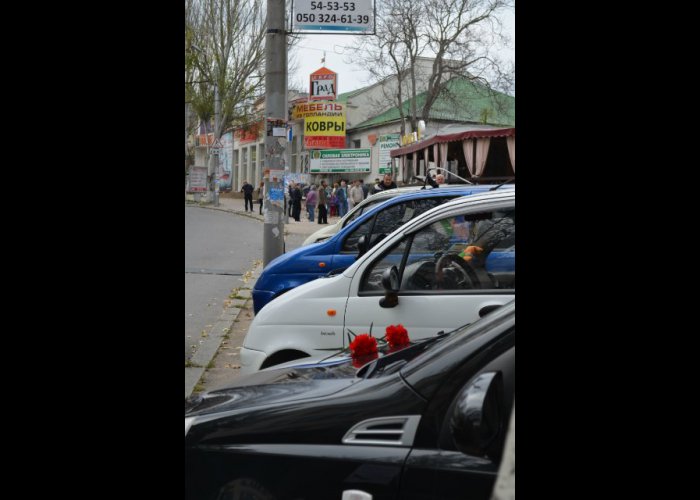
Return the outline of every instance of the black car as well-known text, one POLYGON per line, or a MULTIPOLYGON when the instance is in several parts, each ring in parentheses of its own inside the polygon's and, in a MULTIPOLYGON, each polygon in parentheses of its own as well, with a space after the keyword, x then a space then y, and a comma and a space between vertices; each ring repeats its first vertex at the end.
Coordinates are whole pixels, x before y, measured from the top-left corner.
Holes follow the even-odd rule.
POLYGON ((236 386, 187 399, 185 407, 185 479, 186 499, 341 499, 344 491, 357 490, 371 494, 373 499, 489 499, 498 470, 514 397, 515 335, 515 305, 513 301, 471 325, 424 340, 377 359, 357 369, 349 358, 335 362, 264 370, 238 379, 236 386))

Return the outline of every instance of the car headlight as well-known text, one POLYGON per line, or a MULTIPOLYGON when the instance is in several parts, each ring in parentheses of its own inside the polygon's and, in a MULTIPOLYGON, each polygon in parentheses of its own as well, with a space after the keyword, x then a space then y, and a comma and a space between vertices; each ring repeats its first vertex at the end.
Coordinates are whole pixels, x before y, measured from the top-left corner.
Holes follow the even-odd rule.
POLYGON ((195 420, 195 417, 188 417, 190 418, 185 418, 185 436, 186 436, 190 428, 195 420))

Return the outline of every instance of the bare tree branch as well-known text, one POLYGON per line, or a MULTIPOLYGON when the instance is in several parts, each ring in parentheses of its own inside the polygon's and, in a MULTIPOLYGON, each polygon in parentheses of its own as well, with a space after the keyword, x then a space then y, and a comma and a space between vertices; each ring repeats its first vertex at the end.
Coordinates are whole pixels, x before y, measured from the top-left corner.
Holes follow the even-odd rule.
POLYGON ((214 83, 218 86, 221 103, 221 113, 218 130, 214 130, 216 137, 220 137, 223 131, 245 117, 240 115, 248 108, 244 104, 250 102, 261 93, 264 83, 264 56, 266 21, 265 4, 263 0, 186 0, 186 32, 190 39, 189 45, 198 82, 192 85, 192 106, 200 119, 209 123, 214 112, 214 83))
POLYGON ((505 67, 493 54, 496 44, 508 41, 503 32, 499 13, 514 6, 513 0, 427 0, 423 2, 408 0, 387 0, 378 6, 377 37, 364 37, 357 45, 353 61, 368 67, 373 81, 387 83, 383 86, 387 100, 398 106, 404 134, 405 121, 410 121, 411 128, 415 131, 417 119, 429 120, 431 110, 438 98, 448 96, 450 79, 458 77, 483 85, 495 99, 498 91, 511 91, 514 79, 513 67, 505 67), (425 76, 421 66, 425 64, 424 56, 433 58, 431 67, 425 76), (426 96, 421 108, 417 110, 417 96, 424 92, 426 96), (408 95, 409 104, 407 117, 402 105, 405 100, 408 95))

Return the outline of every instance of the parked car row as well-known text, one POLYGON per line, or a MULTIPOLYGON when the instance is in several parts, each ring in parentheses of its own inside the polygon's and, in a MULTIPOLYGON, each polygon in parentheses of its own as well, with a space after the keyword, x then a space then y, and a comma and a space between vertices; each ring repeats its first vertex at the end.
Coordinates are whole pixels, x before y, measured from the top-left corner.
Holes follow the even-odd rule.
POLYGON ((490 499, 501 461, 514 397, 515 329, 515 186, 462 186, 397 193, 358 206, 342 220, 338 232, 320 243, 309 244, 269 263, 255 288, 256 314, 241 347, 241 374, 229 388, 191 397, 185 404, 185 486, 187 499, 398 499, 490 499), (400 323, 408 341, 398 347, 379 341, 376 354, 358 357, 354 340, 366 332, 376 339, 400 323))
MULTIPOLYGON (((364 201, 336 225, 341 226, 337 233, 318 243, 304 246, 282 255, 268 263, 255 285, 253 291, 254 310, 256 314, 269 302, 296 287, 329 273, 339 272, 351 265, 360 255, 407 222, 419 216, 434 207, 461 196, 468 196, 489 191, 497 186, 481 185, 420 190, 404 193, 394 192, 376 199, 374 195, 364 201)), ((513 190, 514 186, 500 186, 505 191, 513 190)))
MULTIPOLYGON (((411 325, 412 338, 422 338, 442 329, 448 330, 477 318, 514 298, 515 286, 515 189, 500 190, 463 197, 439 205, 401 226, 368 251, 358 260, 338 274, 310 281, 280 296, 258 311, 246 335, 241 352, 241 373, 247 373, 302 357, 315 356, 347 346, 347 330, 359 333, 367 331, 371 324, 378 332, 392 324, 411 325)), ((408 205, 427 201, 437 203, 437 198, 420 197, 416 194, 397 196, 375 208, 357 221, 362 224, 395 209, 408 210, 408 205)), ((290 251, 290 261, 280 260, 289 269, 312 268, 311 256, 290 251)), ((351 225, 332 238, 329 243, 339 244, 344 233, 358 226, 351 225)), ((324 244, 307 246, 311 250, 323 248, 324 244)), ((333 255, 325 259, 333 263, 338 256, 333 255)), ((341 256, 356 260, 355 253, 341 256)), ((272 261, 265 270, 275 269, 272 261)))

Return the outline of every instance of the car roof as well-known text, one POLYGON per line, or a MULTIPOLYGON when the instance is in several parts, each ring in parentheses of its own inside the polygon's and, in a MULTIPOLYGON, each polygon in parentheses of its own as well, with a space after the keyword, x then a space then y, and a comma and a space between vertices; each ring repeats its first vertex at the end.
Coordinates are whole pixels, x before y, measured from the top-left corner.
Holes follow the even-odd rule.
POLYGON ((417 217, 409 221, 402 227, 405 232, 415 231, 431 223, 433 219, 460 213, 463 208, 477 206, 481 204, 485 205, 489 205, 500 202, 512 202, 515 198, 515 189, 490 191, 457 198, 429 210, 417 217))
MULTIPOLYGON (((358 207, 364 207, 369 204, 383 201, 383 199, 388 199, 400 195, 411 193, 418 191, 429 191, 435 189, 449 190, 452 189, 459 189, 471 186, 466 184, 443 184, 438 188, 434 188, 429 185, 417 185, 403 186, 386 190, 380 191, 374 194, 370 194, 360 202, 350 209, 346 215, 341 218, 341 221, 345 220, 347 216, 355 212, 358 207)), ((488 185, 482 185, 485 187, 488 185)))
MULTIPOLYGON (((414 191, 393 196, 382 202, 377 204, 358 216, 329 239, 340 237, 357 226, 373 216, 376 212, 394 204, 401 203, 405 201, 443 196, 455 195, 459 198, 461 196, 467 196, 471 197, 481 193, 481 191, 488 192, 490 189, 498 187, 498 185, 461 185, 445 188, 421 189, 414 191), (474 191, 479 192, 474 195, 474 191)), ((514 192, 515 185, 504 185, 496 191, 491 192, 514 192)))

